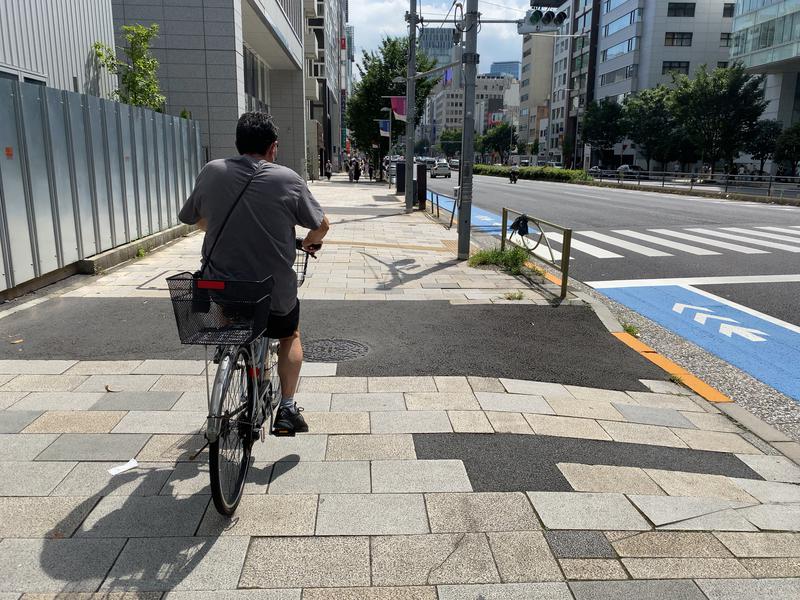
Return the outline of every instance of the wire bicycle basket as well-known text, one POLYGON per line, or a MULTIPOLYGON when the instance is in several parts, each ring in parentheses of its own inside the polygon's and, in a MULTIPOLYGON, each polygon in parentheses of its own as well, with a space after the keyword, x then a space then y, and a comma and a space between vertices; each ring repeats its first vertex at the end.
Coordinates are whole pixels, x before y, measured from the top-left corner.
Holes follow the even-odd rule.
POLYGON ((244 281, 204 279, 187 272, 166 278, 181 343, 192 345, 238 345, 250 343, 266 330, 268 320, 273 279, 269 277, 261 281, 244 281))

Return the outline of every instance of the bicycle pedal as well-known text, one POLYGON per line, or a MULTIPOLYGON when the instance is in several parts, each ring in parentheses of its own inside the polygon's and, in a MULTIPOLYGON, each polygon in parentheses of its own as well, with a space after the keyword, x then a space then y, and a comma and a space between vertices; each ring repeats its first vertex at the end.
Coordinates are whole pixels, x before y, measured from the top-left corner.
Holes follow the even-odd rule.
POLYGON ((283 428, 277 429, 277 428, 272 430, 272 434, 276 437, 295 437, 295 431, 283 428))

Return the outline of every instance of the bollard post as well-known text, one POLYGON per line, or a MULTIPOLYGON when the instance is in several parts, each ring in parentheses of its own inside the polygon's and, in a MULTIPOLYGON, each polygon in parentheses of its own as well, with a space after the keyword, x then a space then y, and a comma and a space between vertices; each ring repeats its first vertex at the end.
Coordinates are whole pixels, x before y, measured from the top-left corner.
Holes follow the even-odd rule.
POLYGON ((566 298, 567 292, 569 272, 569 267, 571 243, 572 231, 571 229, 565 229, 562 240, 562 248, 561 269, 562 273, 561 292, 560 298, 563 300, 566 298))
POLYGON ((508 209, 504 207, 502 210, 502 224, 501 247, 501 251, 505 251, 506 241, 507 224, 508 216, 508 209))
POLYGON ((769 176, 768 191, 768 197, 771 197, 772 186, 773 180, 773 176, 771 175, 769 176))

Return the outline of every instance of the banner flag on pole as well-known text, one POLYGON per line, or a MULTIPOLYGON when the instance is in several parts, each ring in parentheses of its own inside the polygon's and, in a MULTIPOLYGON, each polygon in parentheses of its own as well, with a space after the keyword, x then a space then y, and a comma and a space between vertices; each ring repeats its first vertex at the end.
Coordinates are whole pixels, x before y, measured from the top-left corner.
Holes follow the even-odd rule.
POLYGON ((390 98, 391 100, 392 110, 396 119, 406 121, 406 96, 391 96, 390 98))
POLYGON ((390 137, 390 122, 388 119, 384 120, 380 119, 382 120, 378 120, 380 133, 381 136, 390 137))
POLYGON ((452 68, 449 68, 444 71, 443 82, 443 87, 445 87, 452 83, 453 75, 452 68))

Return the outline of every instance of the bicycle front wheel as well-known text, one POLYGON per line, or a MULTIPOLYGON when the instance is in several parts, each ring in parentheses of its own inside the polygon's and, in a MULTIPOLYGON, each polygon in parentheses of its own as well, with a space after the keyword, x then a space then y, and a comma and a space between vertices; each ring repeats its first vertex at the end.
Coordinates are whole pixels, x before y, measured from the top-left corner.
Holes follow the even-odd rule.
POLYGON ((220 425, 218 438, 209 444, 209 463, 212 497, 216 508, 221 514, 229 516, 233 514, 241 500, 249 466, 252 444, 252 420, 254 390, 251 377, 252 363, 248 350, 244 347, 239 348, 223 357, 219 367, 223 381, 220 391, 220 425))

